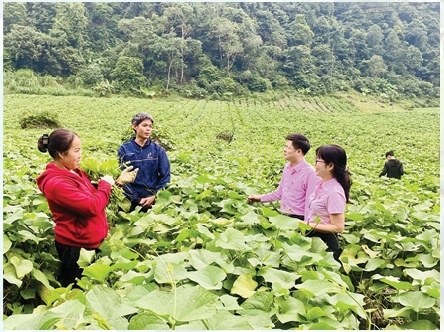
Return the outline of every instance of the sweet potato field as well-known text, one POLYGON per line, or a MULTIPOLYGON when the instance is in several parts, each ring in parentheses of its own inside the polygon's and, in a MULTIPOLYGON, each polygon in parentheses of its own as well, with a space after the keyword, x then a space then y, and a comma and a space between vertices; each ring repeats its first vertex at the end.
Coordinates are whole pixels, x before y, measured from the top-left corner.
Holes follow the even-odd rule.
POLYGON ((440 329, 440 278, 439 109, 405 109, 399 106, 337 96, 319 97, 288 97, 273 101, 238 99, 227 101, 176 99, 161 100, 128 98, 106 98, 5 95, 3 109, 3 329, 35 330, 40 329, 184 330, 313 329, 440 329), (45 112, 56 116, 61 125, 78 133, 83 143, 82 166, 94 180, 105 174, 118 175, 117 150, 129 128, 131 116, 140 111, 147 111, 155 117, 154 131, 165 146, 171 163, 172 181, 167 189, 158 193, 155 206, 148 213, 126 212, 126 203, 121 192, 115 191, 107 210, 111 230, 98 255, 83 249, 79 263, 85 270, 78 289, 60 288, 56 280, 59 263, 54 245, 53 221, 45 199, 36 187, 35 180, 51 157, 36 150, 39 135, 52 132, 50 128, 29 127, 22 129, 20 121, 28 116, 45 112), (340 144, 347 151, 352 178, 351 203, 347 205, 345 231, 340 237, 343 252, 340 264, 334 260, 321 239, 304 237, 307 227, 278 213, 278 203, 247 204, 247 194, 269 192, 277 186, 284 163, 283 150, 286 135, 293 132, 304 133, 313 145, 305 159, 314 164, 316 147, 330 143, 340 144), (408 173, 400 181, 378 176, 385 161, 385 152, 392 148, 408 173))

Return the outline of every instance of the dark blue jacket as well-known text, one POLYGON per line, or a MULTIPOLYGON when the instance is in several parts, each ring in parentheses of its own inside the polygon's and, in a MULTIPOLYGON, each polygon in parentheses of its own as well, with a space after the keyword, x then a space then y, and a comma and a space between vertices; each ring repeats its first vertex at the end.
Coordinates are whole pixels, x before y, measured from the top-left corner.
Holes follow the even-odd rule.
POLYGON ((164 148, 148 139, 144 146, 138 145, 133 137, 130 141, 121 145, 118 151, 119 166, 123 169, 127 166, 132 166, 139 169, 136 179, 133 183, 126 184, 122 187, 130 200, 138 202, 142 198, 154 196, 158 190, 165 188, 170 181, 170 164, 164 148))

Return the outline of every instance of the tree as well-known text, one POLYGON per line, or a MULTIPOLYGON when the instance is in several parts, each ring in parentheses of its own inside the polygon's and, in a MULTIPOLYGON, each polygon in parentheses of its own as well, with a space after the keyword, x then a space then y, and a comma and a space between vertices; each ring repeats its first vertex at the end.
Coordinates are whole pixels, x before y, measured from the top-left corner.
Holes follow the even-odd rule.
POLYGON ((380 77, 387 72, 387 67, 384 62, 382 56, 377 55, 373 55, 367 62, 370 76, 375 77, 380 77))
POLYGON ((173 30, 176 34, 176 35, 182 39, 180 43, 180 53, 181 57, 180 66, 180 71, 179 84, 183 85, 184 75, 185 62, 185 58, 187 51, 187 44, 186 39, 192 30, 192 25, 193 9, 189 4, 185 3, 183 4, 175 4, 165 9, 164 13, 165 21, 166 19, 165 28, 168 30, 173 30))
POLYGON ((219 48, 220 60, 221 64, 225 58, 226 61, 226 70, 229 71, 233 65, 237 55, 239 55, 243 50, 239 35, 238 34, 238 24, 227 19, 227 18, 222 17, 214 20, 212 22, 210 30, 208 33, 209 36, 217 40, 217 44, 219 48))
POLYGON ((13 24, 24 26, 28 26, 28 19, 26 11, 26 7, 24 3, 16 2, 5 2, 3 10, 3 28, 4 33, 9 33, 13 24))
POLYGON ((130 91, 139 90, 139 88, 145 86, 145 79, 141 73, 143 68, 143 64, 141 60, 137 58, 133 57, 121 56, 118 60, 116 66, 112 73, 112 77, 115 83, 115 86, 122 91, 130 91))
POLYGON ((57 10, 53 27, 50 34, 60 39, 63 44, 68 45, 81 50, 83 46, 85 31, 87 24, 87 19, 85 15, 85 7, 83 3, 67 3, 63 2, 57 4, 57 10))

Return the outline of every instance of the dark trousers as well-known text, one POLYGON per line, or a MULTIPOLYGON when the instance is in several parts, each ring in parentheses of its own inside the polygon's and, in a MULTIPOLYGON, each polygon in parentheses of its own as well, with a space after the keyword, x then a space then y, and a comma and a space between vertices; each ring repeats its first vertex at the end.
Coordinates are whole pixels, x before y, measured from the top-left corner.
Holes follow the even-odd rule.
MULTIPOLYGON (((59 259, 62 264, 59 273, 58 280, 63 287, 67 287, 69 284, 74 283, 74 287, 76 287, 75 280, 76 278, 81 279, 83 269, 77 264, 80 254, 81 247, 70 246, 55 242, 55 244, 58 254, 59 259)), ((99 249, 95 249, 97 254, 99 251, 99 249)))
POLYGON ((337 234, 329 233, 324 233, 313 230, 312 230, 305 235, 308 237, 318 237, 320 238, 326 243, 328 247, 326 251, 328 252, 332 252, 333 254, 334 259, 339 262, 339 257, 342 253, 342 249, 340 248, 339 243, 337 238, 337 234))
POLYGON ((55 244, 58 254, 58 256, 62 264, 59 273, 58 280, 63 287, 67 287, 69 284, 74 283, 76 278, 81 278, 82 273, 83 269, 78 266, 77 261, 79 259, 80 251, 81 247, 76 247, 70 246, 55 242, 55 244))

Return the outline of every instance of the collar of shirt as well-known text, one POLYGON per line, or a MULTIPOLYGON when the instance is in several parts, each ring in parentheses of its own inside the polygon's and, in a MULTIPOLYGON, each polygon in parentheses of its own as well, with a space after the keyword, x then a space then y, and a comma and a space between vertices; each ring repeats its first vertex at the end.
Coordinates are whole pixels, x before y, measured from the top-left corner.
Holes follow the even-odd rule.
POLYGON ((321 188, 325 191, 328 191, 330 187, 331 188, 335 186, 337 185, 335 184, 339 184, 335 177, 327 181, 325 182, 324 183, 321 179, 319 182, 317 187, 318 189, 321 188))
POLYGON ((287 168, 289 171, 291 175, 292 175, 300 171, 305 165, 306 161, 304 160, 303 160, 296 165, 297 166, 292 166, 291 163, 289 163, 287 164, 287 168))

